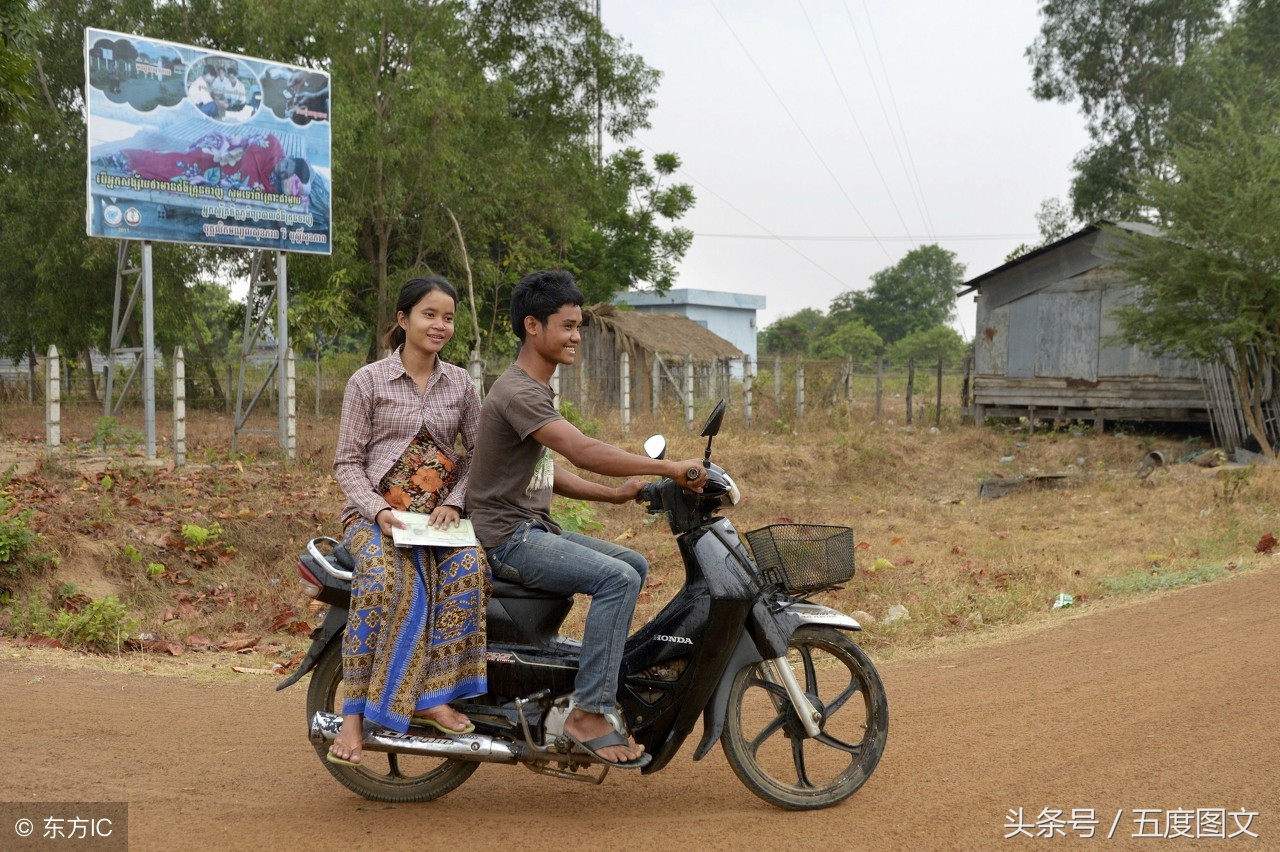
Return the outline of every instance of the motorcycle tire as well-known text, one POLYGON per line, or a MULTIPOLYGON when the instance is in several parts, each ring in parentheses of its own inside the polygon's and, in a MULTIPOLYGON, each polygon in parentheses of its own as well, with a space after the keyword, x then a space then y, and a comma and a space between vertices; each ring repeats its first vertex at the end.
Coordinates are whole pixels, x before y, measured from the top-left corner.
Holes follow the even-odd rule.
MULTIPOLYGON (((467 780, 480 764, 474 762, 363 750, 361 762, 356 766, 334 764, 326 759, 329 743, 315 745, 317 755, 327 770, 343 785, 364 798, 379 802, 402 803, 431 801, 447 794, 467 780)), ((342 659, 340 642, 334 641, 323 651, 312 674, 307 696, 307 724, 320 711, 341 714, 342 659)))
POLYGON ((787 657, 797 681, 821 716, 819 735, 808 737, 783 687, 768 674, 771 667, 764 663, 746 666, 735 675, 728 701, 728 714, 720 742, 734 773, 755 795, 788 811, 827 808, 848 798, 864 784, 874 770, 886 746, 888 729, 887 700, 881 679, 867 655, 845 635, 828 627, 801 627, 791 635, 787 657))

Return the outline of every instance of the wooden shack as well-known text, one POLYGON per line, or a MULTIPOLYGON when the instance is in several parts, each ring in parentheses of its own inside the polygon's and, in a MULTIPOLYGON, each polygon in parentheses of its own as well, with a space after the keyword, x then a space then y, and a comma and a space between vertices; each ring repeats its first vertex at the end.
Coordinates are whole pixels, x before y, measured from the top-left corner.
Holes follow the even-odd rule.
POLYGON ((644 313, 622 309, 608 303, 584 308, 584 327, 575 365, 559 368, 561 396, 591 410, 618 409, 622 401, 624 360, 630 380, 630 396, 632 408, 654 410, 665 401, 672 404, 681 398, 691 377, 694 400, 728 395, 734 362, 740 362, 744 355, 738 348, 690 318, 675 313, 644 313))
MULTIPOLYGON (((1018 417, 1092 420, 1101 429, 1105 421, 1163 421, 1196 422, 1209 420, 1209 405, 1199 362, 1155 355, 1117 341, 1113 310, 1133 296, 1133 285, 1124 281, 1111 263, 1117 238, 1095 224, 1024 255, 967 282, 959 297, 973 292, 977 303, 975 351, 970 394, 971 413, 979 424, 989 417, 1018 417)), ((1146 229, 1146 225, 1124 224, 1121 228, 1146 229)))

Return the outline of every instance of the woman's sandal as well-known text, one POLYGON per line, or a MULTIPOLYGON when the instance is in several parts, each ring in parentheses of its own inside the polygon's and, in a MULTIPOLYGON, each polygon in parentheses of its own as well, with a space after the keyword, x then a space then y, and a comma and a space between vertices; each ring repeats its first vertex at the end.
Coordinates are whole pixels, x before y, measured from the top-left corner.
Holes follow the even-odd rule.
POLYGON ((471 733, 475 731, 475 725, 470 722, 461 730, 451 728, 438 720, 435 716, 417 715, 410 716, 410 724, 422 727, 429 727, 434 729, 445 735, 462 735, 471 733))
POLYGON ((331 763, 352 767, 358 767, 362 764, 358 761, 353 761, 339 756, 330 749, 326 753, 326 760, 331 763))

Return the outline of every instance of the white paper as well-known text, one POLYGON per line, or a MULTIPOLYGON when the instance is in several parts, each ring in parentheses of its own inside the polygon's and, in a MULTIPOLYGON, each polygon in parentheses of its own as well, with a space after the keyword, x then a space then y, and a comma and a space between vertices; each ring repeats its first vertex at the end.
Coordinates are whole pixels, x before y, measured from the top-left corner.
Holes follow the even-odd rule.
POLYGON ((477 542, 471 522, 465 519, 460 520, 457 527, 438 528, 429 526, 429 515, 398 510, 392 510, 393 517, 405 524, 405 528, 393 527, 393 539, 396 546, 429 545, 451 547, 460 547, 475 546, 477 542))

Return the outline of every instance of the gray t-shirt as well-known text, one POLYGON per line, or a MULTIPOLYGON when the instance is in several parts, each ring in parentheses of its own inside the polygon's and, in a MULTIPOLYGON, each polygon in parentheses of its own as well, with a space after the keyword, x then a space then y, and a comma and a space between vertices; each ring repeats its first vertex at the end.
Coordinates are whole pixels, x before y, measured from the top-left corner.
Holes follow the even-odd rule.
POLYGON ((480 543, 489 548, 503 544, 525 520, 542 521, 552 532, 561 532, 550 516, 554 467, 552 452, 530 436, 535 430, 562 417, 555 408, 551 388, 533 378, 514 363, 492 386, 482 405, 467 493, 467 510, 480 543))

